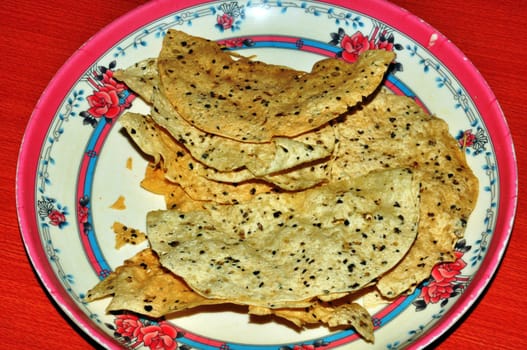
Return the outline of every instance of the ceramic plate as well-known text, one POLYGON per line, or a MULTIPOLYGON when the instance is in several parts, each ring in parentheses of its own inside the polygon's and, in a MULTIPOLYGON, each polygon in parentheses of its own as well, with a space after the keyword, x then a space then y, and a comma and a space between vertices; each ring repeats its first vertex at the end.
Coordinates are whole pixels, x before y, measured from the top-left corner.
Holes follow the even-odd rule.
POLYGON ((508 242, 516 204, 516 166, 511 137, 498 103, 479 73, 457 48, 433 28, 404 10, 384 1, 283 1, 251 0, 213 2, 160 0, 148 3, 116 21, 96 35, 68 61, 49 85, 30 120, 21 149, 18 172, 17 195, 21 231, 30 259, 47 289, 71 319, 103 346, 154 349, 302 349, 346 347, 356 349, 382 348, 393 349, 429 344, 455 323, 479 296, 494 273, 508 242), (397 52, 396 64, 385 85, 395 93, 412 96, 428 110, 445 119, 480 181, 480 197, 468 224, 465 238, 457 244, 458 262, 436 267, 435 276, 416 289, 414 293, 372 310, 375 327, 376 344, 366 344, 351 330, 331 332, 323 327, 299 331, 279 322, 256 322, 240 311, 219 308, 203 309, 161 323, 128 315, 109 315, 104 312, 108 299, 88 304, 82 301, 83 294, 117 266, 144 246, 130 246, 116 251, 111 226, 115 220, 145 230, 145 212, 164 206, 163 199, 139 188, 146 162, 119 129, 118 116, 125 110, 144 111, 145 106, 124 87, 111 79, 112 72, 145 58, 157 56, 163 36, 170 27, 219 41, 245 55, 257 55, 260 60, 308 70, 317 59, 336 56, 351 61, 365 48, 382 48, 397 52), (109 207, 122 195, 126 197, 126 209, 118 210, 109 207), (116 92, 119 99, 107 98, 116 92), (448 280, 442 273, 449 270, 448 280))

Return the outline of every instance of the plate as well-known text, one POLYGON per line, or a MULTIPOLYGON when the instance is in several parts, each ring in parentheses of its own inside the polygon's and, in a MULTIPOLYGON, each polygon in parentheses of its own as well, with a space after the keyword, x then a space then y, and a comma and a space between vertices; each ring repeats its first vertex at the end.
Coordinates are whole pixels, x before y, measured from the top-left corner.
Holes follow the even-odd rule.
POLYGON ((516 208, 517 168, 511 137, 499 104, 478 71, 446 37, 410 13, 384 1, 274 1, 260 0, 211 2, 158 0, 140 7, 114 22, 96 35, 68 60, 47 88, 32 115, 21 146, 17 176, 17 205, 22 236, 30 259, 45 287, 69 317, 102 346, 109 348, 159 349, 304 349, 345 347, 354 349, 422 347, 428 345, 456 323, 481 294, 494 274, 507 246, 516 208), (386 86, 394 92, 414 97, 429 111, 445 119, 480 181, 480 195, 474 212, 467 224, 466 236, 457 244, 459 260, 443 267, 453 272, 448 280, 432 278, 408 295, 373 310, 376 341, 374 345, 365 343, 351 329, 332 332, 323 327, 299 331, 278 322, 256 322, 237 310, 203 309, 161 323, 128 315, 109 315, 104 312, 108 299, 88 304, 81 300, 85 292, 143 246, 128 246, 116 251, 111 226, 115 220, 145 230, 145 212, 164 205, 163 199, 138 188, 146 163, 119 129, 118 115, 126 110, 144 111, 145 106, 131 93, 112 79, 112 72, 146 58, 156 56, 168 28, 174 28, 222 42, 231 49, 245 55, 257 55, 260 60, 306 70, 318 59, 337 56, 351 61, 365 48, 382 48, 397 52, 396 69, 387 77, 386 86), (116 89, 121 99, 105 105, 95 105, 116 89), (110 207, 121 195, 126 198, 126 209, 118 210, 110 207))

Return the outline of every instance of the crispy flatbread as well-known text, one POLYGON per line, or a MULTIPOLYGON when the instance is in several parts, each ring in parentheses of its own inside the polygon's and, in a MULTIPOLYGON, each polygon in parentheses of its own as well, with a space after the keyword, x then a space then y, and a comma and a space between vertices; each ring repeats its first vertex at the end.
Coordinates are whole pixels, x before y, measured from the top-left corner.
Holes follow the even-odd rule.
MULTIPOLYGON (((139 148, 145 153, 154 157, 154 163, 158 164, 162 160, 166 176, 169 180, 182 186, 191 198, 198 200, 208 200, 224 203, 249 199, 246 189, 250 190, 252 194, 271 190, 272 186, 291 191, 306 189, 327 181, 329 174, 329 169, 326 161, 329 157, 313 161, 303 166, 298 166, 271 174, 256 177, 249 169, 227 172, 220 172, 209 167, 193 157, 183 145, 175 140, 168 132, 148 116, 136 113, 129 112, 120 117, 120 122, 139 148)), ((313 149, 305 144, 300 145, 297 141, 281 138, 277 138, 272 146, 276 151, 269 166, 280 169, 288 166, 290 157, 289 152, 299 154, 294 151, 295 147, 313 149)), ((327 127, 323 134, 334 135, 332 128, 327 127)))
MULTIPOLYGON (((124 70, 117 71, 115 76, 125 82, 131 89, 142 97, 147 103, 152 105, 151 116, 154 121, 165 129, 197 159, 204 164, 220 172, 235 171, 244 168, 247 174, 245 179, 259 177, 292 168, 304 163, 312 162, 330 156, 333 150, 335 139, 332 128, 322 127, 316 130, 291 139, 287 138, 275 138, 269 143, 260 144, 242 143, 204 132, 191 125, 180 116, 159 90, 158 85, 157 59, 149 59, 135 64, 124 70)), ((228 175, 222 181, 228 181, 228 175)))
POLYGON ((414 287, 429 276, 432 268, 436 263, 454 260, 454 244, 463 235, 468 218, 476 203, 478 192, 478 183, 477 179, 467 164, 464 154, 449 133, 447 122, 428 114, 411 98, 385 93, 380 93, 362 108, 335 125, 336 133, 339 140, 339 148, 332 165, 333 180, 363 175, 375 170, 405 167, 412 168, 415 176, 421 185, 420 219, 417 239, 406 257, 397 266, 378 281, 377 286, 385 297, 394 297, 414 287))
POLYGON ((86 293, 85 301, 89 302, 109 296, 113 296, 106 310, 108 312, 126 310, 153 317, 160 317, 175 312, 203 305, 207 305, 225 303, 225 301, 204 298, 189 288, 184 281, 161 266, 157 257, 151 249, 146 248, 127 260, 113 272, 86 293))
MULTIPOLYGON (((160 265, 158 257, 150 248, 146 248, 127 260, 107 277, 87 292, 84 301, 89 302, 111 296, 111 300, 106 308, 106 312, 130 311, 147 316, 157 318, 167 316, 181 311, 206 305, 229 304, 230 301, 205 298, 195 292, 179 277, 160 265)), ((348 298, 344 298, 331 304, 318 301, 304 302, 301 308, 292 308, 272 309, 261 307, 249 307, 248 313, 255 315, 268 315, 273 314, 292 322, 299 327, 315 323, 324 323, 330 327, 353 326, 367 341, 373 341, 373 326, 371 318, 365 309, 348 298)))
POLYGON ((365 308, 353 300, 354 295, 349 295, 339 300, 330 303, 315 300, 309 307, 303 308, 284 308, 274 309, 257 306, 249 306, 249 314, 262 316, 267 315, 273 315, 288 320, 298 327, 302 327, 313 324, 325 324, 330 328, 347 327, 352 327, 367 341, 374 342, 374 325, 370 314, 365 308))
POLYGON ((252 198, 256 194, 273 191, 275 187, 267 183, 261 182, 246 182, 239 184, 226 183, 210 180, 205 177, 205 166, 192 157, 185 147, 174 141, 170 134, 156 124, 147 116, 129 112, 120 117, 120 121, 134 141, 143 152, 153 157, 153 164, 159 164, 168 180, 180 186, 191 199, 198 201, 211 201, 224 204, 242 202, 252 198))
POLYGON ((392 51, 373 50, 363 53, 356 63, 351 64, 338 59, 325 59, 317 62, 309 73, 297 71, 286 67, 268 64, 224 51, 214 42, 171 29, 167 31, 158 60, 158 66, 162 91, 181 117, 200 130, 245 142, 268 142, 277 136, 293 137, 322 126, 354 106, 377 89, 395 55, 392 51))
POLYGON ((263 194, 246 203, 227 206, 217 205, 205 205, 204 210, 184 213, 175 210, 169 211, 164 210, 149 212, 147 216, 147 232, 152 249, 159 255, 162 265, 182 277, 193 290, 207 298, 235 300, 239 303, 274 308, 322 295, 357 291, 391 268, 403 257, 414 241, 417 230, 419 199, 419 189, 410 172, 402 169, 374 173, 349 181, 339 182, 296 193, 263 194))
POLYGON ((233 171, 241 169, 246 169, 252 174, 252 178, 262 177, 269 174, 274 174, 311 162, 328 157, 332 154, 335 144, 335 137, 333 129, 329 127, 321 127, 293 138, 276 137, 269 142, 260 144, 240 142, 204 132, 192 126, 179 116, 162 94, 155 94, 151 116, 156 123, 167 130, 177 142, 185 146, 194 157, 202 163, 207 166, 221 172, 233 171))

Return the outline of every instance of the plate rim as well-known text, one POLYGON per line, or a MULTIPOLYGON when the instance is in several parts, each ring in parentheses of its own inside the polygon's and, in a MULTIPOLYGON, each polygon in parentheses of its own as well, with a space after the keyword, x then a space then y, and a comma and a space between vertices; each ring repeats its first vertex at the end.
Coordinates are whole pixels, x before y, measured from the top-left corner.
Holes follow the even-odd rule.
MULTIPOLYGON (((85 70, 113 45, 145 25, 164 16, 193 6, 219 2, 215 1, 185 0, 177 3, 169 0, 155 0, 141 5, 122 15, 98 31, 91 37, 65 61, 43 91, 27 123, 21 143, 17 162, 15 190, 16 196, 16 207, 21 237, 27 254, 35 272, 57 306, 83 331, 98 343, 109 348, 118 347, 115 340, 100 330, 79 308, 64 290, 54 286, 60 286, 60 282, 52 269, 38 235, 33 231, 38 226, 32 210, 27 207, 35 204, 35 171, 39 156, 38 152, 26 145, 33 135, 47 135, 37 124, 47 115, 46 123, 53 120, 57 110, 64 99, 64 94, 55 94, 54 89, 59 83, 64 86, 60 91, 69 91, 79 78, 76 74, 69 74, 72 70, 76 72, 80 71, 78 63, 85 70)), ((428 23, 405 9, 385 0, 369 0, 364 7, 373 11, 380 5, 385 11, 379 19, 407 35, 417 42, 424 43, 428 41, 429 45, 425 47, 438 59, 454 59, 464 64, 455 66, 447 66, 455 76, 470 74, 471 78, 475 83, 470 86, 463 85, 479 111, 486 126, 492 125, 492 135, 489 131, 496 154, 507 154, 508 157, 496 158, 498 173, 500 177, 499 210, 494 230, 498 235, 493 237, 491 245, 467 290, 460 296, 455 305, 431 328, 412 343, 410 347, 423 347, 432 343, 454 326, 471 308, 489 286, 503 259, 511 236, 517 209, 518 185, 518 171, 517 160, 511 133, 505 116, 492 90, 477 68, 454 43, 428 23), (499 139, 510 142, 495 142, 499 139), (405 16, 401 22, 401 13, 405 16), (496 116, 500 120, 493 120, 496 116)), ((349 3, 345 0, 326 0, 320 2, 349 9, 349 3)))

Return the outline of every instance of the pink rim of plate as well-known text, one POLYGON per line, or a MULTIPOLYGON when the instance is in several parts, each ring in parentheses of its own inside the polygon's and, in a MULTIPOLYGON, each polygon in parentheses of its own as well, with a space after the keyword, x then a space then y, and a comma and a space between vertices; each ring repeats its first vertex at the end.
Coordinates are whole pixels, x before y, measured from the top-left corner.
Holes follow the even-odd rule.
MULTIPOLYGON (((511 234, 517 203, 518 184, 516 158, 511 134, 502 111, 493 93, 479 72, 457 47, 431 26, 409 12, 383 0, 361 2, 360 11, 385 23, 404 33, 428 50, 451 70, 472 98, 488 129, 496 155, 500 185, 499 210, 493 237, 486 256, 469 286, 456 303, 438 323, 412 344, 411 348, 422 348, 436 340, 449 329, 467 312, 487 287, 496 271, 505 252, 511 234)), ((36 272, 51 296, 67 316, 71 319, 87 334, 97 342, 109 348, 119 348, 114 340, 94 325, 92 320, 82 312, 62 287, 50 265, 37 232, 37 223, 34 211, 35 195, 35 181, 41 144, 33 140, 44 140, 47 130, 41 127, 50 123, 67 93, 85 70, 115 43, 123 39, 126 35, 159 18, 191 6, 199 5, 203 1, 191 0, 177 2, 169 0, 156 0, 141 6, 121 17, 95 35, 78 50, 61 68, 45 90, 37 104, 28 124, 20 149, 16 186, 17 208, 22 236, 27 252, 36 272)), ((345 8, 350 4, 345 0, 329 0, 328 3, 345 8)))

